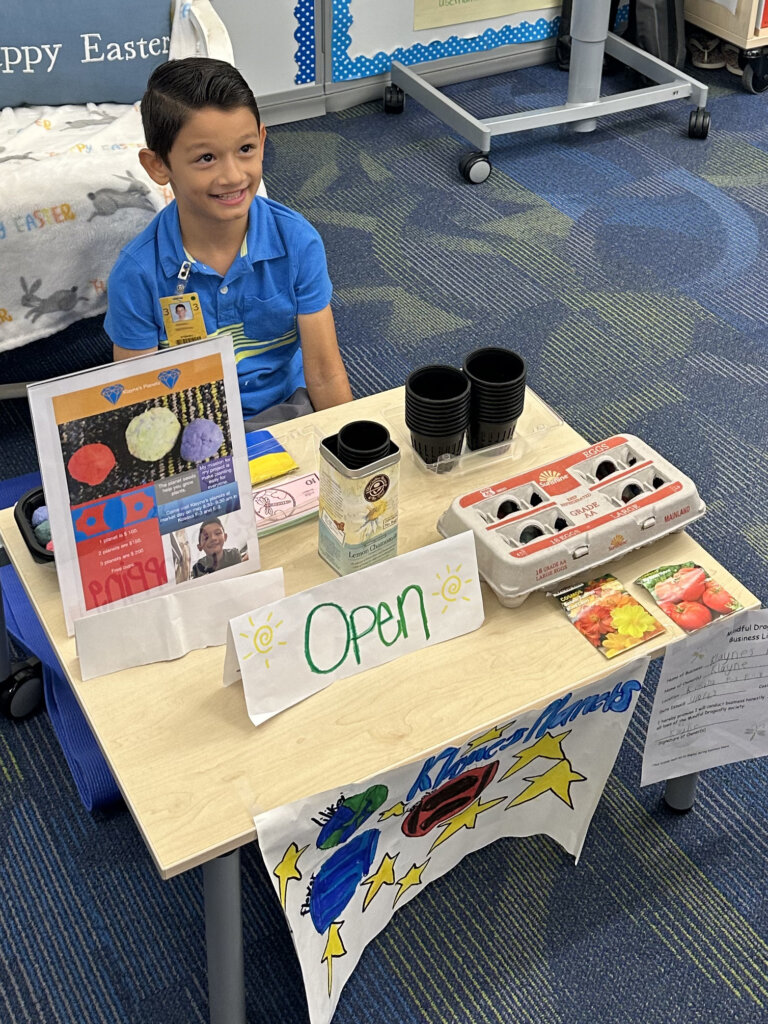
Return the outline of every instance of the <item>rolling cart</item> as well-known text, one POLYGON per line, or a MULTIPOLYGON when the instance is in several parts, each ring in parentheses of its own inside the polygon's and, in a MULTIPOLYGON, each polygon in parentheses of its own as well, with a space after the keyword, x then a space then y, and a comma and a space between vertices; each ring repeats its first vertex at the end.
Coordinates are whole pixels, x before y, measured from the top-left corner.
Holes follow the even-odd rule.
POLYGON ((567 98, 564 105, 487 118, 481 121, 444 95, 412 70, 394 60, 391 67, 391 83, 384 91, 384 110, 391 114, 403 112, 406 92, 477 148, 460 159, 459 170, 467 182, 477 184, 487 180, 492 168, 489 156, 492 136, 563 123, 573 123, 575 132, 589 132, 595 130, 597 117, 665 102, 690 98, 696 106, 689 119, 688 133, 691 138, 705 139, 710 128, 710 115, 706 108, 708 91, 706 86, 608 31, 610 0, 574 0, 571 27, 571 51, 567 98), (607 97, 600 97, 604 54, 609 55, 655 84, 607 97))
POLYGON ((740 48, 739 63, 743 70, 742 83, 745 91, 756 94, 764 92, 768 89, 768 19, 765 0, 737 0, 733 12, 726 6, 713 0, 685 0, 685 17, 688 22, 740 48))

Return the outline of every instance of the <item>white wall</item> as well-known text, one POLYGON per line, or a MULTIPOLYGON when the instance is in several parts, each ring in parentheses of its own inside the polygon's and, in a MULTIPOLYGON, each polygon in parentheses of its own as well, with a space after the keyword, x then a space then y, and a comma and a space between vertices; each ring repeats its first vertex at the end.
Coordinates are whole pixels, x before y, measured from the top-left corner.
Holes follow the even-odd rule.
POLYGON ((232 42, 236 64, 259 100, 275 93, 281 93, 296 88, 294 79, 298 69, 294 58, 298 45, 293 37, 297 25, 293 13, 295 4, 290 0, 213 0, 214 7, 226 26, 232 42))

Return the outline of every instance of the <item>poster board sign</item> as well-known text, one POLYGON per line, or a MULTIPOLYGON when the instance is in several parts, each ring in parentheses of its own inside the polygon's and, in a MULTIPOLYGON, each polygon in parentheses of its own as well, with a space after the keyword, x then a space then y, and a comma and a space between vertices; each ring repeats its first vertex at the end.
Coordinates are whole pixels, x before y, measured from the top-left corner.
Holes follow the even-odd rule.
POLYGON ((561 7, 560 0, 538 0, 534 3, 530 0, 414 0, 414 30, 420 30, 478 21, 527 12, 533 8, 540 10, 561 7))
POLYGON ((482 625, 484 615, 473 533, 468 531, 453 538, 424 547, 259 608, 230 621, 224 669, 225 685, 242 678, 249 715, 255 726, 331 684, 336 679, 348 677, 412 652, 470 632, 482 625))
POLYGON ((410 763, 349 785, 260 814, 254 818, 260 850, 289 925, 303 973, 311 1024, 329 1024, 341 992, 367 944, 386 926, 396 911, 432 882, 460 862, 465 855, 505 836, 550 835, 576 858, 634 712, 649 662, 642 658, 597 682, 559 697, 542 708, 511 717, 410 763))
POLYGON ((222 579, 258 570, 259 554, 237 377, 230 336, 224 336, 30 385, 28 394, 68 634, 77 618, 175 591, 179 587, 204 585, 214 571, 222 579))

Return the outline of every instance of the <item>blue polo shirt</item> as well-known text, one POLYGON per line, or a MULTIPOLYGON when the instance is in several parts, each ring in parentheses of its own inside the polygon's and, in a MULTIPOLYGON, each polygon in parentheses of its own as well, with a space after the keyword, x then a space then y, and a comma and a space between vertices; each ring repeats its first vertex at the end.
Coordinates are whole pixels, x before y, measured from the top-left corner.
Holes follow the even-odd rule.
MULTIPOLYGON (((198 293, 208 336, 232 333, 244 419, 286 400, 297 388, 305 385, 296 315, 317 312, 329 305, 332 291, 323 244, 318 233, 302 215, 272 200, 257 195, 252 202, 246 236, 240 252, 223 278, 213 268, 194 260, 184 291, 198 293)), ((109 276, 105 330, 117 346, 137 350, 168 346, 159 298, 176 294, 179 270, 188 257, 183 248, 177 208, 175 200, 156 215, 147 227, 123 249, 109 276)))

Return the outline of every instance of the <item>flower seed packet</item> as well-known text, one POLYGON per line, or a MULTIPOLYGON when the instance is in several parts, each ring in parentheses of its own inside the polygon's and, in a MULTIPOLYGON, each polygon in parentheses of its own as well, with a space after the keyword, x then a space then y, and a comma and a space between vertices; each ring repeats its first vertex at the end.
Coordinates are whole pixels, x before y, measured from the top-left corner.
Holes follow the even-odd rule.
POLYGON ((553 595, 559 600, 570 620, 580 633, 607 658, 612 658, 665 631, 663 627, 624 587, 614 576, 607 574, 594 580, 568 588, 553 595))
POLYGON ((687 633, 697 630, 716 620, 742 608, 741 604, 720 584, 716 581, 700 566, 691 561, 675 565, 662 566, 640 576, 635 582, 647 589, 662 611, 687 633))

